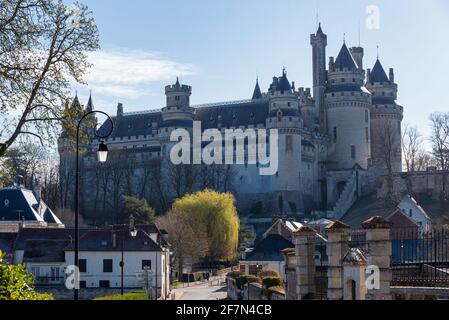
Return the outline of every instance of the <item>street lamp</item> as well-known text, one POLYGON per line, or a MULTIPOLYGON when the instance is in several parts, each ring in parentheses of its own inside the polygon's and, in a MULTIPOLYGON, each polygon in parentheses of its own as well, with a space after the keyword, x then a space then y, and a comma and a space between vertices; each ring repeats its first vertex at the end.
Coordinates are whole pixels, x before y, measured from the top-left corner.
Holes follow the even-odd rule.
MULTIPOLYGON (((126 233, 124 232, 122 239, 122 245, 121 260, 120 264, 121 270, 121 294, 123 297, 124 293, 124 253, 125 237, 126 233)), ((132 238, 134 238, 136 237, 138 232, 134 225, 134 220, 131 216, 130 220, 129 229, 129 233, 132 238)))
POLYGON ((97 152, 97 157, 98 161, 102 164, 106 163, 108 154, 108 150, 109 151, 106 144, 105 145, 104 141, 101 141, 99 148, 97 152))
MULTIPOLYGON (((111 125, 108 133, 104 135, 100 135, 95 129, 94 132, 95 136, 100 139, 105 139, 109 137, 113 132, 114 124, 110 116, 104 112, 94 110, 83 115, 79 121, 77 126, 76 137, 76 170, 75 187, 75 247, 74 262, 77 270, 79 270, 79 204, 79 139, 81 128, 82 122, 89 116, 93 114, 98 113, 102 114, 106 116, 111 125)), ((98 161, 102 164, 106 163, 107 157, 108 149, 103 140, 102 141, 97 152, 98 161)), ((74 291, 74 300, 79 300, 79 289, 77 284, 74 291)), ((76 281, 80 280, 77 277, 76 281)))

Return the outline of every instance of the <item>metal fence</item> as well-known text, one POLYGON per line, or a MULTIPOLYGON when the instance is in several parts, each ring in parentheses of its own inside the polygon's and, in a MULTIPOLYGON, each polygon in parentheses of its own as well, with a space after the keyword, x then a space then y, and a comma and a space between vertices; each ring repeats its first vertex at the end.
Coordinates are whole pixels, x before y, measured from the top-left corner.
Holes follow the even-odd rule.
POLYGON ((394 229, 391 236, 392 246, 392 255, 391 264, 393 273, 392 286, 437 287, 449 287, 449 233, 447 229, 434 229, 429 232, 424 233, 415 228, 394 229))

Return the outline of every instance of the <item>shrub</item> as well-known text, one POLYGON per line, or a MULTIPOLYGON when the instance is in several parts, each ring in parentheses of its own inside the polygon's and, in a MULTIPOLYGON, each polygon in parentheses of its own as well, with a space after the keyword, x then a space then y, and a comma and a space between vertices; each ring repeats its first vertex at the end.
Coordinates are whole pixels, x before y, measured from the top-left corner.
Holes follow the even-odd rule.
POLYGON ((267 290, 268 294, 275 293, 275 292, 278 293, 286 295, 285 294, 285 288, 281 286, 275 286, 273 287, 269 287, 267 290))
POLYGON ((242 274, 243 276, 243 273, 239 271, 234 271, 229 273, 228 272, 227 277, 235 279, 241 276, 242 274))
POLYGON ((263 278, 262 279, 267 277, 276 278, 281 278, 279 272, 273 269, 267 269, 260 272, 259 273, 259 277, 263 278))
POLYGON ((283 284, 282 279, 278 277, 266 277, 262 279, 262 283, 265 288, 275 287, 278 286, 282 286, 283 284))

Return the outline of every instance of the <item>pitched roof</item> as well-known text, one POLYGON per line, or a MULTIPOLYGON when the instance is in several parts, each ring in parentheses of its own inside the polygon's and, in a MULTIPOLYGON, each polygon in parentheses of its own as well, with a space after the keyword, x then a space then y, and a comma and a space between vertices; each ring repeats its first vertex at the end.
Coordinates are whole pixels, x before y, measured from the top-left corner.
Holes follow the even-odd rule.
POLYGON ((12 187, 0 190, 0 221, 21 221, 21 220, 37 222, 45 222, 55 224, 63 224, 52 211, 42 200, 38 201, 32 191, 21 187, 12 187))
POLYGON ((253 100, 261 99, 263 97, 262 94, 258 81, 257 79, 256 84, 253 94, 252 99, 253 100))
MULTIPOLYGON (((161 247, 155 243, 147 233, 143 230, 139 229, 136 237, 135 238, 131 236, 128 230, 117 230, 113 231, 112 229, 100 229, 96 230, 88 230, 80 239, 80 251, 92 251, 96 252, 109 251, 122 251, 122 244, 125 251, 161 251, 161 247), (114 233, 115 235, 115 243, 114 240, 114 233)), ((66 247, 66 251, 74 251, 74 245, 73 243, 66 247)))
POLYGON ((370 74, 369 82, 374 83, 384 83, 382 82, 390 83, 390 81, 386 73, 385 72, 383 67, 378 58, 370 74))
POLYGON ((28 263, 32 262, 37 263, 44 263, 65 262, 65 257, 64 248, 68 245, 70 240, 68 239, 63 240, 59 239, 60 240, 30 240, 26 242, 23 259, 23 263, 28 263))
POLYGON ((277 234, 269 235, 257 244, 251 254, 247 256, 246 260, 251 261, 282 261, 284 258, 282 251, 289 248, 294 248, 294 244, 292 242, 277 234))
POLYGON ((353 57, 347 47, 345 43, 344 43, 336 60, 334 64, 334 68, 337 69, 343 70, 344 68, 349 69, 347 70, 357 69, 357 65, 353 57))

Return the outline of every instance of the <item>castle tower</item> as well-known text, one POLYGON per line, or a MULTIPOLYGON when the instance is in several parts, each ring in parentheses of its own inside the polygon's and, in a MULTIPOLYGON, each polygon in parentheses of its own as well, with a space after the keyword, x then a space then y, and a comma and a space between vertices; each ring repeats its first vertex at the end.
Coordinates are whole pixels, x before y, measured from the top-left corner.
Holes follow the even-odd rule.
POLYGON ((303 127, 303 123, 300 117, 298 97, 287 77, 286 69, 284 69, 281 77, 274 77, 269 92, 269 116, 267 119, 267 129, 277 129, 278 133, 278 155, 278 173, 270 178, 269 188, 272 193, 277 199, 273 199, 279 213, 293 212, 291 211, 302 212, 304 205, 301 191, 301 179, 302 139, 301 130, 303 127))
POLYGON ((325 94, 325 100, 327 119, 327 128, 330 141, 328 154, 329 168, 332 170, 339 169, 351 169, 357 164, 364 168, 368 168, 368 160, 371 156, 370 143, 370 117, 369 110, 371 102, 371 95, 364 85, 365 72, 359 67, 344 43, 335 62, 330 58, 327 87, 325 94))
POLYGON ((401 123, 403 119, 403 108, 397 101, 398 86, 394 81, 394 70, 390 68, 389 77, 387 76, 379 59, 378 58, 371 72, 368 68, 368 74, 366 86, 368 90, 372 93, 371 118, 371 135, 372 139, 371 146, 371 151, 373 164, 379 169, 384 170, 388 168, 388 162, 391 162, 391 168, 393 172, 401 172, 402 168, 401 123))
POLYGON ((193 119, 193 114, 194 110, 190 106, 190 97, 192 93, 192 87, 187 85, 181 85, 178 78, 174 85, 166 86, 165 90, 166 98, 166 107, 162 109, 162 116, 165 126, 176 126, 177 122, 179 126, 184 126, 188 123, 191 128, 193 119))
POLYGON ((327 35, 323 33, 322 29, 320 24, 316 34, 311 34, 312 55, 313 69, 313 96, 319 115, 319 120, 321 131, 324 132, 326 131, 326 120, 324 102, 324 96, 326 83, 327 79, 326 62, 326 57, 327 35))

